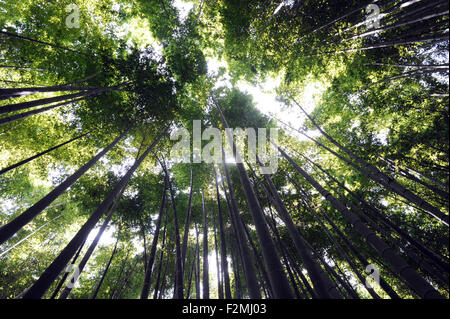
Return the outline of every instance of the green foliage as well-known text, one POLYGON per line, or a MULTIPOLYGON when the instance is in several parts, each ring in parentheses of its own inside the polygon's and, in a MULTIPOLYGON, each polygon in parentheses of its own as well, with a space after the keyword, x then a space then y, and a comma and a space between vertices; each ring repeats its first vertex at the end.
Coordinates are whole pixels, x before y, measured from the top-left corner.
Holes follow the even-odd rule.
MULTIPOLYGON (((313 178, 360 219, 372 218, 363 222, 400 255, 444 296, 448 298, 448 285, 437 278, 441 271, 431 258, 379 217, 378 212, 402 231, 448 261, 448 227, 415 205, 344 162, 316 143, 264 114, 258 107, 256 97, 242 91, 239 84, 248 83, 258 86, 267 80, 282 79, 275 91, 278 100, 293 117, 302 113, 296 102, 302 103, 311 86, 319 85, 321 91, 310 114, 325 132, 352 152, 448 216, 449 169, 448 77, 448 39, 441 40, 449 13, 395 28, 395 23, 409 22, 408 14, 420 16, 422 3, 412 3, 405 16, 397 12, 399 1, 379 3, 386 17, 377 33, 373 35, 364 23, 364 8, 360 2, 331 0, 278 2, 236 0, 192 1, 193 7, 183 18, 174 0, 75 1, 80 10, 80 28, 67 28, 65 7, 74 1, 28 1, 0 0, 0 81, 2 88, 22 89, 19 97, 9 98, 0 90, 0 107, 73 93, 61 90, 72 85, 106 92, 0 126, 0 170, 82 134, 87 135, 0 176, 0 225, 5 225, 41 199, 124 131, 130 129, 126 137, 48 207, 2 246, 0 253, 0 298, 9 299, 16 297, 35 282, 140 156, 166 128, 184 127, 192 134, 193 120, 200 120, 203 128, 210 126, 224 129, 216 106, 220 106, 230 128, 261 128, 280 127, 278 144, 313 178), (215 74, 209 68, 210 57, 228 65, 215 74), (26 88, 59 86, 57 91, 29 93, 26 88), (433 275, 421 261, 429 262, 433 275), (20 35, 27 39, 10 36, 3 32, 20 35), (430 41, 422 41, 425 36, 435 37, 430 41)), ((164 298, 170 298, 175 281, 176 242, 173 204, 164 182, 166 177, 159 161, 165 161, 173 189, 181 240, 188 211, 191 170, 193 176, 192 199, 186 265, 191 265, 196 244, 196 226, 202 235, 203 222, 201 192, 205 194, 210 253, 215 251, 213 231, 214 217, 218 211, 213 165, 204 163, 173 163, 169 157, 174 142, 165 135, 135 172, 119 200, 110 224, 69 298, 89 298, 101 278, 119 236, 116 252, 96 298, 139 298, 145 273, 144 242, 148 258, 164 191, 166 198, 150 288, 151 296, 156 287, 157 269, 162 268, 165 286, 164 298), (162 244, 163 227, 166 231, 164 248, 162 244)), ((362 298, 372 297, 357 279, 354 268, 327 235, 325 228, 339 242, 363 276, 365 267, 326 219, 317 217, 323 214, 330 218, 365 259, 380 266, 382 276, 403 299, 419 297, 342 215, 281 156, 278 170, 271 177, 294 223, 303 237, 334 270, 340 268, 362 298)), ((259 256, 263 256, 240 177, 233 163, 227 163, 241 218, 249 228, 259 256)), ((222 182, 225 177, 219 163, 219 194, 230 261, 232 248, 239 257, 222 182)), ((311 280, 283 222, 275 215, 283 250, 295 257, 296 266, 311 280)), ((343 157, 349 157, 306 120, 293 124, 294 128, 316 137, 317 141, 343 157)), ((259 184, 267 185, 259 172, 255 177, 246 162, 248 173, 267 218, 276 211, 259 184)), ((239 259, 234 263, 242 279, 243 297, 249 293, 239 259)), ((44 297, 50 297, 63 274, 59 275, 44 297)), ((230 273, 233 291, 237 288, 236 274, 230 273)), ((385 299, 389 295, 377 286, 375 292, 385 299)), ((448 10, 448 4, 438 4, 436 12, 448 10)), ((209 280, 214 282, 212 296, 217 296, 216 277, 209 280)), ((186 272, 184 279, 185 290, 189 280, 186 272)), ((203 238, 200 234, 200 257, 203 238)), ((192 281, 191 297, 196 286, 192 281)), ((4 116, 20 114, 22 110, 4 116)))

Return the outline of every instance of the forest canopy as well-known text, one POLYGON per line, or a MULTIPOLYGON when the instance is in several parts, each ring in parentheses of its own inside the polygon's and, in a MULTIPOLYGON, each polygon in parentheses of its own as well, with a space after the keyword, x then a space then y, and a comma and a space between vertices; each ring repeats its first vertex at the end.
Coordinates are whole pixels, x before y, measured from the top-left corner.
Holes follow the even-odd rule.
POLYGON ((448 0, 374 0, 370 1, 308 0, 97 0, 0 0, 0 299, 28 298, 61 299, 384 299, 449 298, 449 103, 448 0), (183 161, 172 153, 183 140, 186 147, 183 161), (205 151, 203 161, 196 158, 196 148, 205 151), (235 128, 242 128, 245 134, 228 135, 235 128), (271 172, 260 168, 275 165, 271 172), (213 154, 214 162, 204 159, 213 154))

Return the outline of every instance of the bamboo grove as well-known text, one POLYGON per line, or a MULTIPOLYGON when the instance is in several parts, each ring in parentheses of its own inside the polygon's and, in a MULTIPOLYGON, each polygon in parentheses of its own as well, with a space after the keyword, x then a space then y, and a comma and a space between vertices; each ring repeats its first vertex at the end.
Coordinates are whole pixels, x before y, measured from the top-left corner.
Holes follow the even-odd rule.
POLYGON ((235 298, 318 299, 374 299, 449 298, 449 259, 448 2, 439 0, 299 1, 194 0, 189 2, 168 0, 30 1, 1 0, 0 12, 0 298, 167 299, 235 298), (226 128, 278 128, 278 141, 265 134, 258 142, 276 151, 279 166, 273 174, 260 173, 266 160, 245 147, 234 147, 231 154, 220 148, 217 162, 185 163, 172 159, 170 151, 177 141, 168 137, 179 127, 193 133, 193 120, 199 120, 203 127, 218 127, 223 133, 222 143, 237 146, 246 142, 227 134, 226 128), (271 80, 277 83, 272 92, 276 97, 269 113, 261 111, 255 98, 242 87, 258 87, 271 80), (305 96, 314 85, 319 86, 312 108, 305 96), (69 27, 67 20, 74 4, 79 25, 69 27))

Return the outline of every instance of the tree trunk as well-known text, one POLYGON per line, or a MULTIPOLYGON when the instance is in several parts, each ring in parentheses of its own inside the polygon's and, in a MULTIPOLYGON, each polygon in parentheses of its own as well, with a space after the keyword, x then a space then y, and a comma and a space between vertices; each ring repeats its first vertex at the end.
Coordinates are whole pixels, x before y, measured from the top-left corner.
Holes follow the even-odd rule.
MULTIPOLYGON (((276 248, 265 221, 263 213, 247 174, 247 173, 240 159, 240 156, 236 149, 236 165, 238 169, 240 181, 252 216, 262 250, 263 255, 268 271, 275 298, 283 299, 294 298, 288 281, 279 258, 276 248)), ((229 127, 218 103, 215 103, 220 115, 221 121, 225 129, 229 127)), ((226 129, 226 131, 230 145, 234 147, 234 141, 230 131, 226 129)), ((260 295, 258 291, 258 296, 260 299, 260 295)))
POLYGON ((0 175, 1 175, 11 170, 27 163, 33 160, 54 150, 59 148, 60 147, 70 143, 87 135, 90 132, 83 134, 69 140, 51 148, 39 153, 19 162, 10 166, 0 170, 0 175))
POLYGON ((31 207, 10 222, 0 228, 0 245, 13 236, 18 231, 40 213, 77 180, 101 158, 123 138, 128 133, 129 129, 127 129, 110 144, 74 173, 48 194, 31 207))
MULTIPOLYGON (((336 232, 339 236, 350 249, 354 254, 363 266, 365 267, 370 264, 359 252, 348 239, 340 230, 331 220, 327 215, 320 211, 319 210, 320 213, 328 222, 336 232)), ((380 285, 383 289, 391 298, 392 299, 400 299, 400 297, 385 280, 381 277, 380 278, 380 285)), ((374 293, 372 291, 371 295, 374 293)))
POLYGON ((100 74, 100 72, 96 72, 94 73, 89 75, 81 79, 76 80, 72 82, 64 84, 64 86, 72 86, 74 84, 85 82, 95 77, 100 74))
POLYGON ((221 276, 221 272, 218 253, 217 233, 216 228, 216 217, 214 211, 213 213, 213 220, 214 218, 213 227, 214 237, 215 253, 217 272, 217 280, 218 298, 220 299, 224 299, 223 286, 223 282, 221 276))
MULTIPOLYGON (((315 260, 311 252, 308 248, 306 242, 299 232, 294 224, 290 215, 269 175, 265 174, 263 175, 269 187, 269 191, 261 184, 262 189, 266 194, 269 200, 272 200, 275 207, 286 226, 289 233, 293 241, 297 251, 307 269, 313 283, 316 292, 320 298, 342 298, 342 296, 328 277, 323 271, 320 266, 315 260)), ((260 165, 261 165, 258 158, 257 158, 260 165)))
POLYGON ((273 290, 270 283, 269 277, 266 270, 264 266, 264 264, 260 257, 255 245, 252 239, 249 231, 247 225, 243 222, 241 218, 239 218, 240 221, 243 226, 244 229, 249 242, 253 252, 255 258, 256 266, 260 269, 261 273, 262 276, 266 284, 269 296, 272 297, 273 295, 273 290))
POLYGON ((214 166, 213 169, 215 179, 216 193, 218 207, 219 231, 220 238, 221 258, 221 263, 223 274, 223 280, 225 296, 226 299, 232 299, 231 292, 230 282, 228 270, 227 250, 225 236, 224 224, 224 220, 220 202, 220 197, 216 170, 214 166))
POLYGON ((343 41, 352 40, 369 36, 379 32, 385 32, 392 29, 396 29, 405 26, 430 19, 442 16, 447 14, 448 16, 448 10, 445 12, 441 12, 435 13, 430 15, 422 16, 417 19, 407 20, 409 21, 395 23, 388 26, 386 26, 372 30, 361 33, 348 38, 343 39, 343 41))
POLYGON ((155 226, 155 230, 153 238, 152 243, 148 264, 146 267, 146 271, 143 285, 140 298, 143 299, 148 299, 149 293, 153 266, 156 253, 158 238, 159 240, 159 235, 162 217, 163 212, 166 199, 167 177, 165 180, 159 215, 155 226))
POLYGON ((165 292, 165 288, 167 277, 167 272, 169 264, 170 259, 168 255, 167 258, 165 265, 164 270, 164 272, 162 278, 161 287, 159 293, 158 299, 162 299, 163 296, 165 292))
POLYGON ((415 204, 419 207, 425 210, 432 216, 436 218, 448 226, 449 224, 449 217, 436 208, 395 181, 391 178, 382 173, 379 169, 372 165, 353 153, 345 147, 340 144, 325 132, 303 108, 295 100, 291 98, 294 102, 299 107, 312 123, 321 133, 324 136, 332 143, 361 165, 362 168, 356 165, 352 165, 364 174, 411 202, 415 204))
MULTIPOLYGON (((63 276, 59 282, 53 293, 50 298, 51 299, 55 299, 61 288, 67 278, 69 274, 68 272, 65 272, 63 276)), ((79 256, 84 246, 85 242, 83 242, 78 249, 76 253, 71 262, 71 264, 75 264, 75 263, 79 256)), ((27 290, 28 291, 29 287, 27 290)))
POLYGON ((105 87, 83 87, 67 86, 67 84, 61 84, 63 85, 52 86, 36 87, 14 88, 0 88, 0 99, 4 99, 14 95, 14 97, 18 97, 26 95, 35 94, 33 93, 52 92, 75 91, 89 91, 103 89, 108 89, 105 87))
POLYGON ((140 214, 138 218, 139 219, 139 223, 142 239, 143 237, 143 259, 144 273, 148 272, 147 271, 147 246, 146 237, 146 233, 143 221, 142 222, 142 217, 140 214))
MULTIPOLYGON (((235 291, 235 295, 234 299, 240 299, 242 298, 241 291, 242 291, 241 282, 239 271, 239 265, 238 258, 235 253, 236 250, 232 248, 234 248, 232 244, 231 245, 231 247, 230 252, 231 250, 232 266, 234 275, 235 291)), ((230 241, 231 243, 231 238, 230 237, 230 241)))
POLYGON ((390 47, 398 45, 404 45, 425 42, 434 43, 448 40, 448 36, 435 36, 431 35, 431 36, 420 37, 416 37, 411 39, 387 42, 376 44, 371 45, 366 47, 362 47, 353 49, 347 49, 332 51, 325 52, 304 56, 305 58, 312 57, 327 55, 332 54, 346 53, 362 51, 390 47))
POLYGON ((17 125, 18 127, 20 123, 16 123, 15 125, 12 125, 6 129, 0 132, 0 135, 2 135, 17 127, 17 125))
POLYGON ((363 9, 369 4, 378 2, 378 0, 372 0, 374 1, 369 1, 360 6, 355 9, 345 13, 344 15, 340 16, 337 18, 312 30, 308 32, 298 39, 298 41, 299 41, 308 36, 329 26, 334 24, 356 12, 358 12, 363 9))
MULTIPOLYGON (((160 252, 159 261, 159 265, 157 279, 155 285, 153 299, 157 299, 158 297, 158 290, 160 285, 161 273, 163 261, 164 252, 166 241, 167 221, 168 217, 167 200, 165 200, 165 220, 163 234, 163 238, 161 247, 160 252)), ((165 182, 166 184, 166 179, 165 182)))
POLYGON ((92 92, 84 92, 86 91, 75 93, 62 95, 54 97, 40 99, 31 101, 12 104, 7 105, 0 107, 0 114, 4 114, 22 110, 34 107, 62 101, 76 98, 89 95, 102 93, 108 90, 96 90, 92 92))
POLYGON ((344 295, 344 290, 346 291, 350 299, 360 299, 356 292, 354 291, 352 287, 349 287, 345 281, 336 272, 324 259, 311 245, 311 244, 307 243, 308 245, 314 253, 324 266, 324 267, 329 274, 330 274, 330 278, 335 278, 334 282, 335 282, 336 287, 341 288, 340 290, 342 295, 344 295), (341 287, 336 283, 339 282, 341 286, 341 287))
POLYGON ((337 183, 339 187, 346 191, 357 200, 361 203, 362 207, 371 212, 375 215, 375 218, 383 223, 388 227, 394 230, 401 237, 405 240, 413 245, 423 253, 433 260, 440 269, 448 272, 448 263, 443 262, 440 256, 426 247, 421 243, 412 237, 391 221, 384 215, 371 205, 362 198, 349 189, 330 174, 318 164, 313 161, 303 154, 299 154, 306 159, 321 171, 327 175, 330 179, 337 183))
MULTIPOLYGON (((83 270, 93 253, 100 239, 107 227, 110 222, 119 202, 122 195, 124 191, 124 187, 115 199, 114 202, 109 209, 109 212, 98 232, 85 254, 83 258, 78 266, 79 273, 78 277, 73 280, 77 281, 83 270)), ((59 297, 59 299, 66 299, 72 291, 72 287, 68 287, 66 286, 59 297)))
MULTIPOLYGON (((323 223, 317 215, 315 211, 304 201, 305 208, 313 214, 314 218, 318 221, 321 228, 326 234, 328 238, 332 241, 334 245, 338 250, 341 255, 347 262, 350 266, 356 276, 369 293, 374 299, 380 299, 379 295, 371 288, 368 288, 365 284, 365 278, 361 274, 356 265, 353 261, 348 255, 342 247, 330 233, 323 223)), ((368 266, 365 263, 364 266, 368 266)))
POLYGON ((104 214, 121 190, 125 188, 132 175, 141 163, 153 149, 169 128, 165 128, 162 133, 133 165, 109 194, 78 232, 75 236, 56 258, 29 290, 24 294, 23 298, 27 299, 32 298, 41 298, 45 292, 52 283, 56 277, 64 268, 67 263, 81 244, 89 234, 99 220, 104 214))
POLYGON ((116 295, 115 297, 114 295, 114 299, 120 299, 121 296, 125 288, 132 276, 132 274, 133 274, 139 259, 137 257, 136 260, 125 278, 116 295))
POLYGON ((327 191, 308 174, 279 147, 272 141, 266 137, 280 152, 284 158, 288 160, 295 169, 328 201, 329 201, 336 210, 340 212, 347 221, 354 226, 355 230, 359 232, 366 240, 380 255, 384 259, 392 266, 401 277, 405 279, 408 284, 423 298, 443 298, 440 294, 399 256, 383 241, 374 233, 368 229, 366 225, 362 223, 360 219, 348 211, 346 207, 327 191))
POLYGON ((201 191, 202 200, 203 222, 203 299, 209 299, 209 272, 208 251, 208 231, 207 216, 204 197, 204 193, 202 189, 201 191))
POLYGON ((311 299, 317 299, 317 295, 316 294, 309 283, 307 279, 302 272, 293 256, 292 255, 288 250, 285 251, 288 259, 293 267, 294 270, 297 276, 298 276, 305 287, 307 291, 310 295, 311 299))
POLYGON ((450 65, 446 64, 434 65, 428 65, 422 64, 424 65, 410 64, 396 64, 378 63, 371 63, 366 65, 388 66, 390 67, 409 68, 409 67, 414 68, 433 69, 448 69, 450 65))
MULTIPOLYGON (((283 260, 294 291, 297 298, 298 299, 302 299, 302 297, 299 291, 288 261, 285 253, 286 249, 285 245, 282 241, 275 222, 272 212, 271 213, 271 222, 268 221, 268 224, 270 228, 271 228, 276 240, 277 240, 279 249, 283 260)), ((269 219, 269 217, 266 218, 269 219)))
POLYGON ((117 246, 119 241, 120 235, 120 225, 119 227, 116 243, 115 243, 113 251, 109 260, 102 274, 102 276, 100 280, 97 285, 96 285, 94 290, 89 298, 90 299, 96 299, 97 296, 101 286, 105 278, 110 266, 113 259, 117 250, 117 246))
POLYGON ((55 48, 64 50, 79 54, 90 58, 93 58, 93 56, 79 51, 68 48, 54 44, 37 40, 27 37, 9 32, 4 31, 0 31, 0 34, 19 39, 36 43, 41 44, 55 48))
MULTIPOLYGON (((344 204, 345 204, 353 211, 358 214, 360 218, 364 221, 369 223, 375 230, 381 234, 386 238, 396 247, 401 247, 405 254, 410 258, 420 267, 431 276, 440 281, 444 284, 448 286, 448 279, 443 276, 442 272, 435 269, 425 260, 420 256, 419 256, 412 250, 409 247, 393 237, 389 233, 379 226, 376 222, 366 215, 364 213, 360 208, 356 206, 352 203, 347 200, 343 200, 344 204)), ((448 276, 448 271, 443 270, 448 276)))
POLYGON ((196 248, 197 254, 195 258, 196 258, 196 265, 195 269, 196 269, 195 275, 196 295, 196 299, 201 299, 200 290, 200 254, 199 237, 199 233, 198 229, 197 224, 195 224, 196 236, 196 248))
POLYGON ((183 272, 181 256, 180 234, 179 231, 178 215, 176 209, 175 199, 172 184, 165 165, 164 164, 164 168, 168 182, 171 199, 172 206, 174 215, 175 241, 176 247, 176 261, 175 286, 173 298, 176 299, 183 299, 184 295, 183 294, 183 272))
POLYGON ((61 217, 63 215, 59 215, 55 217, 42 225, 27 235, 23 238, 7 249, 1 252, 0 253, 0 258, 19 245, 31 236, 43 228, 50 223, 57 219, 61 217))
MULTIPOLYGON (((228 169, 224 161, 224 155, 222 161, 226 178, 228 184, 229 196, 229 200, 230 204, 228 205, 231 223, 235 229, 236 240, 239 248, 240 254, 242 258, 242 264, 245 278, 249 292, 249 297, 252 299, 260 299, 261 297, 258 285, 258 281, 255 272, 254 273, 252 262, 250 258, 250 252, 245 237, 245 233, 242 224, 237 222, 239 211, 235 197, 234 192, 233 185, 229 174, 228 169)), ((224 181, 222 180, 225 196, 227 193, 224 181)))
POLYGON ((3 125, 22 119, 26 118, 33 115, 45 112, 54 108, 73 103, 83 100, 87 99, 89 97, 94 95, 93 93, 89 93, 83 96, 83 97, 67 101, 49 106, 40 108, 25 112, 4 117, 0 119, 0 126, 3 125))
POLYGON ((191 214, 191 208, 193 189, 193 178, 192 165, 190 168, 190 191, 189 195, 187 212, 186 217, 184 230, 181 255, 182 255, 183 279, 184 278, 185 268, 186 255, 188 239, 191 214))
POLYGON ((122 263, 121 266, 120 270, 113 287, 110 292, 109 297, 109 299, 113 299, 119 287, 119 281, 126 267, 130 251, 131 250, 127 250, 127 254, 126 254, 125 258, 122 263))
POLYGON ((411 181, 421 184, 432 192, 435 193, 448 202, 449 198, 449 193, 438 188, 423 181, 419 178, 410 173, 409 171, 397 166, 394 162, 388 161, 382 159, 389 167, 391 167, 392 171, 396 172, 397 170, 401 173, 399 175, 410 180, 411 181))
POLYGON ((188 283, 188 287, 185 299, 190 299, 191 290, 193 274, 194 274, 196 268, 195 267, 196 263, 197 249, 197 245, 194 251, 194 253, 192 257, 191 270, 190 268, 188 283))

